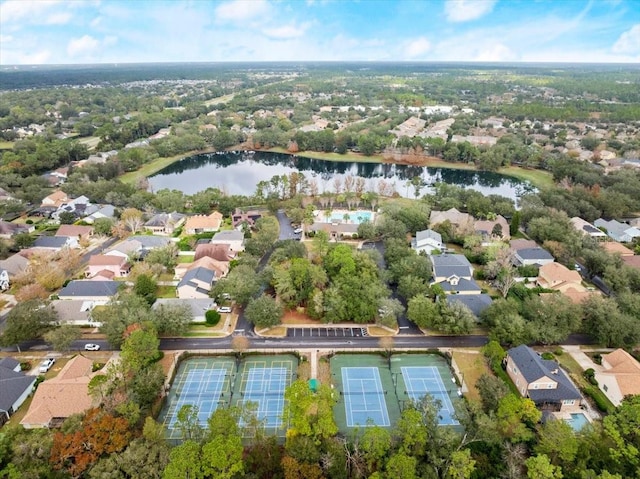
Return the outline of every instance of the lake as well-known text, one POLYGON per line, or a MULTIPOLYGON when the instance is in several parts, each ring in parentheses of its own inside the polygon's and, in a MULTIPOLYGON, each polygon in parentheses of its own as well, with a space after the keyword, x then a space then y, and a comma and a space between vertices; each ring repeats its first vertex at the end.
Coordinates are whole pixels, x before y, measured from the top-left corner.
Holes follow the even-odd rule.
MULTIPOLYGON (((250 195, 255 193, 257 184, 261 181, 268 181, 275 175, 283 175, 297 171, 303 173, 308 181, 315 178, 320 192, 333 190, 333 179, 338 176, 342 179, 348 175, 365 178, 367 190, 379 191, 380 182, 384 181, 389 186, 394 185, 396 190, 401 196, 414 198, 414 188, 406 183, 416 176, 420 176, 427 185, 437 182, 442 182, 474 189, 486 195, 496 194, 516 200, 520 195, 536 190, 530 183, 497 173, 379 163, 349 162, 338 162, 305 158, 294 155, 266 152, 253 152, 235 151, 200 154, 182 159, 161 170, 148 179, 154 192, 164 189, 176 189, 188 194, 193 194, 211 187, 219 188, 229 194, 250 195)), ((425 187, 420 190, 421 195, 430 192, 430 188, 425 187)))

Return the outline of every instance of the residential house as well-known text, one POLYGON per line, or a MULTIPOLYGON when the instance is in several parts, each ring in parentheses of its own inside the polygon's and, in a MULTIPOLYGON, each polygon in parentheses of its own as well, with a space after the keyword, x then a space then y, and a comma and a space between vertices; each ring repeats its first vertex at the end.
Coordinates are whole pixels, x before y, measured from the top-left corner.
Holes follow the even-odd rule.
POLYGON ((177 306, 187 306, 190 308, 192 315, 192 322, 205 322, 206 318, 205 317, 206 312, 216 308, 216 303, 211 298, 207 297, 208 298, 158 298, 152 308, 155 310, 162 308, 177 306))
POLYGON ((431 255, 430 258, 433 270, 433 282, 438 283, 451 280, 456 278, 461 279, 472 280, 473 274, 473 269, 470 263, 464 255, 458 254, 442 254, 440 255, 431 255))
POLYGON ((492 298, 487 294, 484 293, 480 294, 448 294, 446 297, 447 304, 461 303, 471 310, 475 317, 479 318, 482 312, 492 304, 492 298))
POLYGON ((202 267, 212 270, 216 273, 216 278, 224 278, 228 273, 230 264, 228 260, 220 261, 212 257, 207 256, 203 256, 191 263, 179 263, 174 269, 174 278, 181 279, 186 273, 188 271, 195 268, 202 267))
POLYGON ((437 283, 443 289, 446 294, 465 295, 477 295, 482 292, 482 288, 477 284, 473 278, 471 279, 461 278, 454 274, 448 278, 437 283))
POLYGON ((93 310, 96 306, 103 306, 107 304, 108 300, 95 301, 81 300, 66 299, 62 300, 55 300, 51 302, 52 307, 55 309, 58 315, 58 320, 60 324, 65 324, 77 326, 85 326, 100 327, 101 323, 94 321, 91 314, 93 310))
POLYGON ((474 232, 482 237, 484 241, 501 241, 510 239, 510 229, 509 224, 503 216, 499 215, 493 220, 476 220, 474 223, 474 232))
POLYGON ((462 228, 472 228, 475 219, 469 214, 460 212, 456 208, 452 208, 445 211, 431 211, 429 224, 432 226, 449 221, 453 225, 462 228))
POLYGON ((236 256, 230 249, 229 244, 217 244, 204 243, 196 245, 194 262, 206 257, 214 259, 221 262, 228 262, 236 256))
POLYGON ((13 223, 0 220, 0 238, 5 239, 9 239, 18 234, 23 233, 33 233, 35 230, 35 226, 33 225, 13 223))
POLYGON ((203 299, 208 298, 213 284, 216 279, 215 271, 202 267, 197 267, 186 272, 182 279, 177 286, 177 294, 180 299, 194 299, 198 298, 203 299))
POLYGON ((14 200, 15 198, 7 191, 3 188, 0 187, 0 201, 5 201, 14 200))
POLYGON ((61 225, 56 232, 55 236, 60 236, 75 237, 79 241, 88 241, 93 234, 94 231, 92 226, 72 225, 61 225))
POLYGON ((33 375, 27 375, 21 371, 20 363, 13 358, 9 357, 0 358, 0 426, 7 422, 12 414, 13 415, 29 396, 33 391, 37 376, 33 375))
POLYGON ((131 266, 127 258, 117 255, 107 255, 99 254, 90 256, 85 274, 88 279, 98 275, 105 276, 103 271, 107 271, 113 274, 106 276, 119 277, 127 277, 131 269, 131 266))
POLYGON ((418 253, 424 252, 428 255, 432 254, 435 251, 442 251, 446 248, 442 241, 442 237, 440 233, 438 233, 431 229, 416 232, 416 238, 412 242, 412 248, 418 253))
POLYGON ((582 284, 582 278, 578 272, 568 269, 563 265, 555 262, 543 265, 539 269, 539 274, 536 280, 536 284, 541 287, 557 291, 568 297, 575 303, 580 303, 591 294, 582 284))
POLYGON ((46 207, 53 207, 58 208, 63 204, 69 201, 69 198, 67 194, 61 190, 57 190, 45 197, 41 202, 41 206, 46 207))
POLYGON ((622 257, 622 262, 623 260, 624 264, 628 266, 636 269, 640 269, 640 255, 637 255, 633 256, 626 256, 622 257))
POLYGON ((70 248, 74 249, 79 248, 79 243, 76 237, 62 236, 39 236, 35 241, 32 246, 32 248, 53 251, 59 251, 65 248, 70 248))
POLYGON ((544 360, 537 352, 525 345, 510 349, 507 353, 507 372, 521 395, 530 398, 540 410, 556 412, 579 411, 582 398, 580 393, 567 375, 554 360, 544 360))
POLYGON ((552 255, 541 247, 537 246, 532 248, 525 248, 517 250, 513 252, 514 260, 517 266, 522 266, 533 265, 539 267, 546 264, 553 263, 554 259, 552 255))
POLYGON ((175 212, 172 213, 160 213, 153 216, 144 224, 144 228, 148 231, 150 231, 154 234, 165 235, 170 235, 183 224, 186 222, 186 215, 175 212))
POLYGON ((233 227, 236 228, 241 225, 245 223, 250 226, 254 226, 256 221, 262 217, 262 212, 257 210, 249 210, 245 211, 241 209, 236 209, 232 215, 231 219, 233 227))
POLYGON ((607 253, 612 254, 617 254, 621 256, 621 257, 632 256, 634 255, 634 251, 626 247, 620 243, 615 241, 610 241, 602 243, 602 247, 607 253))
POLYGON ((211 240, 210 243, 214 245, 228 245, 231 252, 236 253, 244 251, 245 247, 244 240, 244 234, 242 231, 234 230, 227 230, 225 231, 221 231, 215 234, 211 240))
POLYGON ((8 271, 5 270, 0 268, 0 291, 5 291, 9 289, 10 285, 10 280, 8 271))
POLYGON ((5 259, 0 261, 0 270, 5 270, 8 274, 10 278, 20 274, 26 272, 29 266, 29 262, 28 258, 21 253, 17 253, 5 259))
POLYGON ((159 248, 163 248, 173 241, 169 238, 160 236, 140 235, 135 235, 128 238, 129 241, 136 241, 140 243, 142 250, 151 250, 159 248))
POLYGON ((631 395, 640 395, 640 363, 626 351, 622 349, 618 349, 610 353, 602 355, 602 367, 597 369, 595 373, 595 378, 598 382, 600 388, 615 406, 619 406, 625 397, 631 395))
POLYGON ((93 213, 99 209, 99 207, 90 203, 89 199, 84 195, 68 201, 60 205, 56 211, 50 215, 52 219, 59 220, 62 213, 71 213, 77 218, 83 218, 93 213))
POLYGON ((58 294, 58 299, 71 299, 91 301, 107 301, 116 295, 121 284, 120 282, 112 281, 71 280, 58 294))
POLYGON ((142 249, 142 242, 135 240, 128 239, 115 245, 105 252, 106 255, 110 255, 119 256, 126 258, 134 256, 139 256, 142 249))
POLYGON ((627 224, 619 222, 616 220, 607 221, 599 217, 594 223, 596 226, 604 229, 609 237, 618 242, 627 243, 631 242, 636 238, 640 238, 640 228, 634 227, 627 224))
POLYGON ((219 230, 222 224, 223 216, 220 212, 215 211, 208 215, 196 215, 187 218, 184 225, 184 230, 186 234, 191 235, 210 232, 215 232, 219 230))
POLYGON ((608 235, 594 225, 586 221, 579 217, 573 217, 570 221, 571 223, 577 231, 586 236, 588 236, 598 241, 608 241, 608 235))
POLYGON ((54 378, 46 380, 39 385, 35 393, 28 412, 20 423, 26 428, 36 428, 45 427, 50 428, 59 427, 69 416, 82 413, 96 404, 89 393, 89 381, 100 372, 92 372, 93 364, 92 360, 80 354, 71 359, 54 378))
POLYGON ((329 239, 336 241, 346 237, 352 238, 358 236, 358 224, 353 223, 331 222, 333 223, 319 222, 315 222, 309 227, 309 231, 325 231, 328 235, 329 239))
POLYGON ((84 221, 89 224, 93 224, 97 219, 105 218, 114 220, 115 216, 115 207, 111 205, 103 205, 102 207, 98 207, 98 209, 84 218, 84 221))

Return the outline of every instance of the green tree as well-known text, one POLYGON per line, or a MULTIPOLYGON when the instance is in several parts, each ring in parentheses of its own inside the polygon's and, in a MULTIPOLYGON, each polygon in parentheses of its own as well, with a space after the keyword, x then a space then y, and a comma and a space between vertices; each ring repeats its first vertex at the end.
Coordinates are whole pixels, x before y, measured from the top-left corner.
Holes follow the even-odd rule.
POLYGON ((148 304, 143 298, 136 294, 118 294, 108 303, 106 307, 94 310, 92 313, 93 317, 96 321, 101 323, 100 331, 105 334, 110 344, 119 349, 124 340, 124 333, 128 326, 135 323, 142 324, 149 322, 153 322, 153 316, 148 304))
POLYGON ((134 293, 139 296, 145 299, 145 300, 150 306, 155 302, 156 298, 157 284, 155 280, 149 276, 145 274, 140 274, 136 279, 133 289, 134 293))
POLYGON ((369 475, 382 469, 388 455, 391 449, 391 434, 387 429, 377 426, 373 426, 366 428, 359 441, 359 445, 364 457, 368 469, 369 475))
POLYGON ((171 451, 168 466, 164 469, 163 479, 205 479, 206 477, 204 470, 202 458, 202 450, 201 446, 198 442, 191 440, 187 440, 180 445, 175 447, 171 451))
POLYGON ((159 356, 159 346, 160 342, 155 331, 152 328, 144 327, 132 331, 122 344, 121 359, 129 370, 136 374, 158 360, 159 356))
POLYGON ((495 412, 498 408, 500 401, 509 393, 509 389, 503 380, 492 375, 486 374, 482 374, 478 379, 475 386, 480 394, 483 409, 486 413, 495 412))
POLYGON ((562 469, 558 466, 555 466, 550 462, 548 457, 545 454, 539 455, 528 458, 525 462, 527 469, 527 477, 530 479, 563 479, 562 469))
POLYGON ((333 397, 333 390, 325 385, 320 385, 316 391, 312 391, 306 381, 299 379, 291 384, 285 392, 285 411, 283 415, 290 418, 291 429, 297 434, 313 437, 316 441, 333 437, 338 431, 332 412, 337 399, 333 397))
POLYGON ((247 265, 238 265, 230 271, 228 275, 217 282, 214 287, 211 294, 215 298, 222 297, 223 294, 226 294, 240 305, 246 306, 250 300, 260 292, 261 288, 261 278, 255 273, 254 269, 247 265))
POLYGON ((65 352, 69 350, 73 342, 77 340, 81 337, 81 331, 79 327, 66 324, 60 326, 45 333, 44 336, 45 341, 49 342, 55 351, 65 352))
POLYGON ((220 435, 213 438, 207 442, 202 447, 202 469, 206 476, 222 479, 231 479, 243 473, 244 469, 243 458, 243 448, 241 436, 224 436, 220 435))
POLYGON ((58 315, 56 310, 51 306, 37 299, 18 303, 8 314, 6 320, 6 326, 0 338, 0 345, 7 346, 15 346, 19 348, 19 344, 25 341, 37 338, 55 326, 58 320, 58 315))
POLYGON ((185 334, 188 330, 189 325, 193 319, 193 313, 188 305, 180 304, 162 304, 153 310, 152 322, 159 335, 169 335, 180 336, 185 334))
POLYGON ((391 456, 388 461, 386 467, 386 473, 388 478, 401 479, 417 479, 418 477, 417 472, 418 462, 417 458, 400 452, 391 456))
POLYGON ((408 302, 407 315, 408 318, 421 328, 427 328, 431 327, 438 322, 440 313, 440 311, 436 303, 431 299, 424 295, 419 295, 414 297, 408 302))
POLYGON ((469 479, 475 470, 476 461, 471 456, 471 451, 468 449, 461 449, 463 450, 454 451, 451 456, 451 464, 448 470, 447 477, 453 479, 469 479))
POLYGON ((260 328, 267 328, 275 326, 280 323, 281 318, 283 314, 283 308, 275 299, 267 295, 263 295, 255 299, 251 300, 248 304, 245 310, 245 316, 248 321, 260 328))
POLYGON ((95 234, 107 236, 111 236, 114 224, 110 218, 99 218, 94 221, 93 226, 95 234))

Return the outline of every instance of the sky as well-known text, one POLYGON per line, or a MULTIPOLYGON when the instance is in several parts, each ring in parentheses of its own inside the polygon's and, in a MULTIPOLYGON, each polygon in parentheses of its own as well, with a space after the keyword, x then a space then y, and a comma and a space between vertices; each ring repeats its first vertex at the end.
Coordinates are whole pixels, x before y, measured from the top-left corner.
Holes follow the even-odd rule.
POLYGON ((154 62, 287 61, 462 61, 511 62, 609 62, 640 63, 640 0, 302 0, 235 0, 219 1, 197 0, 3 0, 0 4, 0 65, 154 62))

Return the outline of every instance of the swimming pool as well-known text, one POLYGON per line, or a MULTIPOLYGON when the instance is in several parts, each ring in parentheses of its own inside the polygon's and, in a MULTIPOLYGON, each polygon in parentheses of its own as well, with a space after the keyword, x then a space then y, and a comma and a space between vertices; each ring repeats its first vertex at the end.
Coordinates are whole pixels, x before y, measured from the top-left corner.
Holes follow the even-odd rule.
POLYGON ((572 413, 570 419, 565 419, 574 430, 575 431, 579 431, 583 429, 586 425, 590 423, 590 422, 584 413, 572 413))
POLYGON ((359 224, 366 221, 373 222, 374 214, 373 212, 364 210, 351 211, 343 210, 333 210, 328 218, 327 217, 324 212, 320 211, 318 214, 319 219, 334 223, 339 222, 348 222, 352 224, 359 224))

